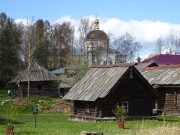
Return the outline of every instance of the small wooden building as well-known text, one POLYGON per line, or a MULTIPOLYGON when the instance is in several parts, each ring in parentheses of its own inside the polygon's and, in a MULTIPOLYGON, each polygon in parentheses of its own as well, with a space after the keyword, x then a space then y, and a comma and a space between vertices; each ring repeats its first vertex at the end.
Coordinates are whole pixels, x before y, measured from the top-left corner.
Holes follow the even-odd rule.
POLYGON ((149 82, 154 88, 157 92, 159 97, 155 105, 154 110, 157 111, 162 111, 167 115, 171 115, 180 116, 180 65, 171 65, 167 66, 153 67, 148 67, 140 70, 140 71, 142 74, 149 82))
POLYGON ((28 76, 28 74, 27 69, 23 71, 19 74, 13 79, 9 82, 9 86, 11 87, 12 96, 15 97, 26 97, 27 95, 28 81, 28 77, 29 79, 30 83, 30 95, 48 96, 51 97, 61 97, 65 95, 70 88, 68 85, 60 82, 60 88, 58 88, 58 80, 57 76, 53 74, 49 71, 35 62, 34 62, 31 67, 30 70, 30 79, 28 76))
POLYGON ((90 69, 84 77, 71 88, 69 92, 65 95, 63 99, 70 100, 74 100, 74 115, 70 118, 77 119, 87 119, 102 120, 107 118, 110 119, 114 117, 114 115, 112 111, 117 103, 124 105, 128 113, 129 117, 145 117, 152 116, 153 100, 155 96, 155 92, 152 87, 134 66, 133 64, 117 64, 119 65, 101 66, 95 66, 90 69))

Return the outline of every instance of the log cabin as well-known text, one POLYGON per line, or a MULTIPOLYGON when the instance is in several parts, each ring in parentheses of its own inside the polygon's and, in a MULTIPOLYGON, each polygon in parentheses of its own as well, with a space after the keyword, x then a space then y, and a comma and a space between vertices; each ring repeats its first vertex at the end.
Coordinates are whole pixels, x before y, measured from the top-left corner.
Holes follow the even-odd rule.
POLYGON ((158 93, 158 99, 155 103, 155 105, 154 109, 157 113, 158 111, 163 113, 166 115, 176 116, 180 116, 180 66, 179 64, 177 65, 162 66, 156 67, 147 67, 143 69, 140 70, 141 73, 158 93))
POLYGON ((46 96, 53 97, 63 97, 67 92, 70 88, 70 86, 64 83, 58 81, 58 77, 46 69, 35 62, 33 62, 31 67, 30 70, 30 75, 28 78, 28 71, 27 69, 21 72, 7 84, 11 87, 11 93, 13 97, 25 97, 27 96, 28 80, 30 81, 30 95, 46 96), (59 83, 59 88, 58 86, 59 83))
POLYGON ((78 81, 62 99, 71 100, 74 102, 74 113, 71 117, 71 119, 78 120, 93 120, 97 121, 102 120, 110 120, 114 118, 114 115, 112 111, 117 103, 123 105, 126 109, 128 113, 129 118, 132 117, 140 118, 151 117, 152 115, 153 103, 154 97, 155 99, 156 94, 153 88, 134 66, 134 64, 117 64, 119 65, 99 66, 93 66, 79 82, 78 81))

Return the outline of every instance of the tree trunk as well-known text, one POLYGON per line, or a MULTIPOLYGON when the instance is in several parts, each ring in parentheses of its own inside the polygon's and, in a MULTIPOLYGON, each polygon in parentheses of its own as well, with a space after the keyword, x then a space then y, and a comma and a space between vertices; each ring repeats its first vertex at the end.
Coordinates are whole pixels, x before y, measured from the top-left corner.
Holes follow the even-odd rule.
POLYGON ((30 50, 31 46, 29 42, 28 47, 29 47, 28 58, 28 84, 27 93, 27 97, 29 100, 30 94, 29 96, 30 90, 30 74, 31 60, 31 54, 30 50))

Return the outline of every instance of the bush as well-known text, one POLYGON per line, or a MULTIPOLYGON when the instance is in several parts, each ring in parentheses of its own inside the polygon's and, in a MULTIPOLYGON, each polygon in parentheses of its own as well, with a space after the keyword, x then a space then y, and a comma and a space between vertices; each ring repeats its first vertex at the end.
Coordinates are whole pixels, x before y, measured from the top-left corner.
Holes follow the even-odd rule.
POLYGON ((127 117, 127 112, 124 106, 118 104, 116 105, 114 110, 112 110, 116 117, 117 117, 118 121, 124 121, 127 117))
POLYGON ((34 105, 32 101, 31 101, 26 98, 18 98, 20 99, 16 99, 13 103, 13 106, 19 110, 19 111, 24 112, 32 112, 33 105, 34 105))

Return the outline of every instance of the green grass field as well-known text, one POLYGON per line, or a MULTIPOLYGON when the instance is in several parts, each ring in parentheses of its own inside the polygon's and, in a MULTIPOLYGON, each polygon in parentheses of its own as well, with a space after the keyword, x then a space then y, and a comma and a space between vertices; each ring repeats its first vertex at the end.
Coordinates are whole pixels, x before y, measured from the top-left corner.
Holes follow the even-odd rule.
MULTIPOLYGON (((178 118, 173 117, 169 118, 166 117, 166 121, 163 120, 163 118, 159 117, 158 120, 136 120, 126 121, 125 124, 125 129, 118 129, 116 121, 106 122, 82 122, 70 121, 68 118, 69 114, 65 113, 46 113, 44 114, 37 114, 37 118, 36 129, 35 126, 34 115, 30 114, 20 114, 18 115, 19 117, 18 121, 14 124, 14 129, 15 135, 68 135, 78 135, 83 131, 91 131, 102 132, 106 135, 136 135, 143 134, 146 132, 152 132, 156 131, 157 135, 163 135, 163 134, 163 133, 159 131, 164 131, 168 128, 168 132, 164 133, 164 134, 171 135, 179 135, 180 133, 179 126, 180 128, 180 119, 178 118), (173 134, 170 133, 173 132, 173 134)), ((6 124, 1 124, 0 129, 0 133, 1 135, 5 134, 5 130, 6 124)), ((1 115, 1 123, 2 123, 4 115, 1 115)))
MULTIPOLYGON (((12 116, 17 118, 13 125, 14 125, 14 131, 15 135, 81 135, 79 134, 83 131, 92 132, 92 131, 97 132, 101 132, 105 135, 180 135, 180 118, 174 117, 168 117, 158 116, 156 120, 129 120, 125 121, 125 129, 118 129, 117 121, 101 122, 81 122, 73 121, 69 120, 69 117, 70 113, 61 113, 63 112, 49 113, 39 112, 37 115, 36 129, 35 126, 34 116, 30 110, 28 109, 24 109, 26 110, 22 110, 16 114, 16 113, 12 115, 12 116)), ((1 103, 0 108, 0 135, 5 135, 6 122, 7 115, 8 117, 8 112, 3 111, 10 107, 12 103, 10 101, 9 103, 2 105, 1 103)), ((6 90, 0 90, 0 101, 6 100, 11 98, 7 96, 6 90)), ((34 98, 30 100, 33 100, 35 103, 37 99, 38 98, 34 98)), ((46 99, 45 97, 42 98, 48 100, 48 105, 50 100, 51 99, 46 99)))

